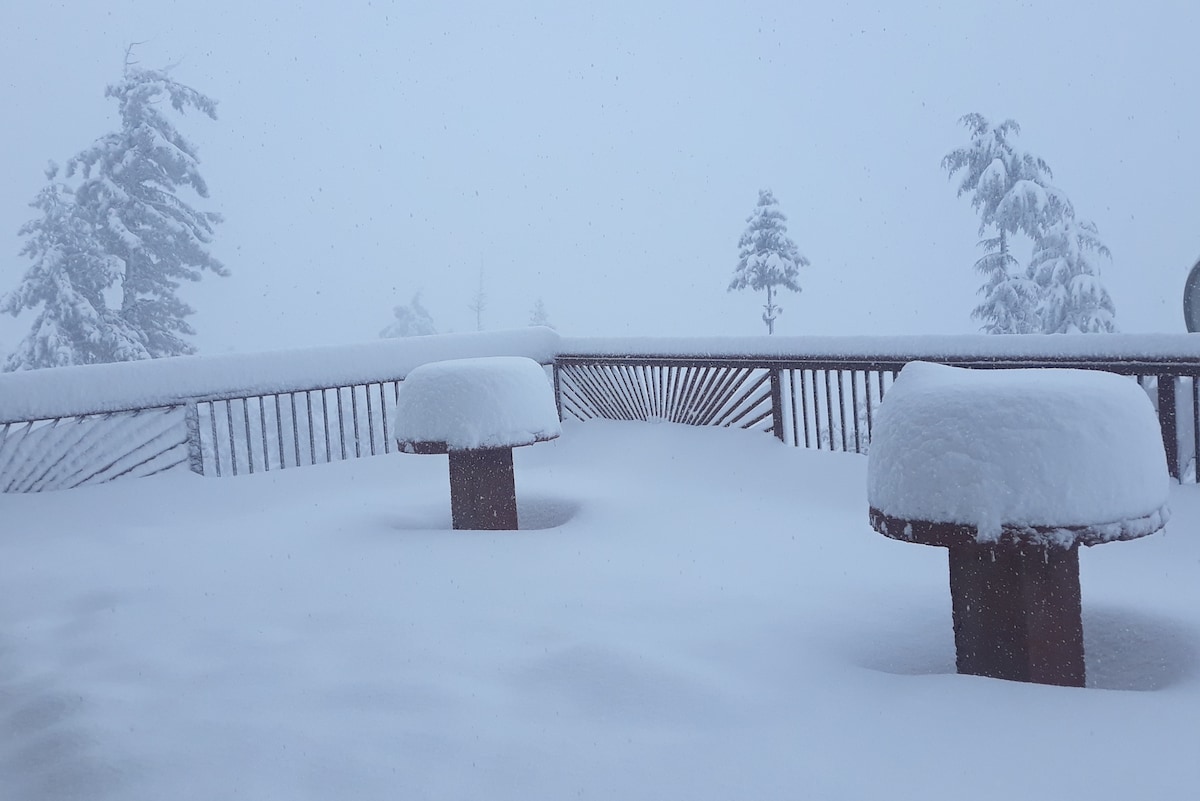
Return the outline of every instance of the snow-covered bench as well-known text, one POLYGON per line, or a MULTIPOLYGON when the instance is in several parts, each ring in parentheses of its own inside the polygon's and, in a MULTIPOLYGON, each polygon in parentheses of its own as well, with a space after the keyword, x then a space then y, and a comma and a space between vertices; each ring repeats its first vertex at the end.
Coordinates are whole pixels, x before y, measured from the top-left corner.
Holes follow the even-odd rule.
POLYGON ((1062 369, 970 370, 918 362, 905 366, 879 410, 868 462, 868 497, 872 527, 894 539, 948 548, 958 673, 1080 687, 1085 680, 1078 547, 1143 537, 1161 529, 1167 518, 1168 472, 1157 418, 1145 393, 1132 380, 1109 373, 1062 369))
POLYGON ((415 368, 407 377, 399 390, 394 425, 398 445, 403 452, 422 454, 448 453, 453 527, 459 529, 513 530, 518 528, 512 448, 554 439, 562 433, 553 391, 541 366, 531 359, 519 357, 491 357, 434 362, 415 368))

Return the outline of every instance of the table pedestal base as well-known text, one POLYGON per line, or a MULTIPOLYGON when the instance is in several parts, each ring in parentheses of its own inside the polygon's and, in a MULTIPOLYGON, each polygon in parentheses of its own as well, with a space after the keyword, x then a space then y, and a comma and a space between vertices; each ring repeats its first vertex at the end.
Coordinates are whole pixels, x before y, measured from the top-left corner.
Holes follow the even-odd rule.
POLYGON ((1011 547, 992 547, 981 545, 957 545, 949 548, 949 567, 958 673, 1062 686, 1085 686, 1085 674, 1079 574, 1078 546, 1066 549, 1031 546, 1011 547))
POLYGON ((517 530, 518 524, 512 453, 511 448, 491 448, 471 450, 450 450, 449 455, 449 472, 453 528, 460 530, 517 530))

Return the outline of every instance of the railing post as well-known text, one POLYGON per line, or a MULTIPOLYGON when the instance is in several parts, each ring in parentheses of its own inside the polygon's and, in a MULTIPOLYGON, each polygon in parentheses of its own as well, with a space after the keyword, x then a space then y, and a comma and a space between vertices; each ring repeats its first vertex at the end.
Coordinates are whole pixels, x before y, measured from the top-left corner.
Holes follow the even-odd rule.
POLYGON ((772 407, 773 435, 781 441, 785 441, 784 418, 782 395, 782 369, 778 367, 770 367, 770 392, 772 407))
POLYGON ((561 391, 560 368, 559 362, 555 359, 552 363, 552 370, 553 386, 555 401, 560 424, 563 420, 563 409, 561 391))
POLYGON ((1177 428, 1176 385, 1175 377, 1170 375, 1158 375, 1157 383, 1158 414, 1163 440, 1169 474, 1172 479, 1180 480, 1179 454, 1177 428))
POLYGON ((198 409, 198 402, 190 401, 186 404, 185 413, 185 419, 189 464, 190 471, 204 476, 203 454, 198 409))

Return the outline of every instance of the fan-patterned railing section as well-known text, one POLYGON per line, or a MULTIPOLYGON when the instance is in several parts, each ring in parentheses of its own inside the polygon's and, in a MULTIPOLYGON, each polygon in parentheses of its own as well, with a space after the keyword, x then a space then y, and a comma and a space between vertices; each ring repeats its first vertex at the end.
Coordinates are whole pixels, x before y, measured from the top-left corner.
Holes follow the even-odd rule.
MULTIPOLYGON (((787 444, 806 448, 859 453, 868 452, 876 415, 885 394, 909 358, 852 357, 848 358, 742 356, 696 357, 640 355, 560 354, 554 368, 562 415, 578 419, 663 420, 694 425, 738 427, 768 431, 787 444)), ((1200 366, 1195 359, 1103 358, 996 356, 982 357, 954 356, 927 360, 978 369, 1059 367, 1106 370, 1132 377, 1144 388, 1156 406, 1171 476, 1187 483, 1197 482, 1197 458, 1200 446, 1200 366)))
POLYGON ((660 420, 691 425, 771 430, 770 371, 761 368, 713 363, 593 363, 582 359, 558 364, 556 371, 559 397, 562 411, 580 420, 599 418, 619 420, 660 420))
POLYGON ((814 362, 810 364, 774 363, 748 356, 710 359, 561 356, 556 363, 556 377, 562 413, 578 419, 661 420, 692 425, 730 427, 767 431, 797 447, 867 453, 875 411, 902 364, 849 366, 814 362))

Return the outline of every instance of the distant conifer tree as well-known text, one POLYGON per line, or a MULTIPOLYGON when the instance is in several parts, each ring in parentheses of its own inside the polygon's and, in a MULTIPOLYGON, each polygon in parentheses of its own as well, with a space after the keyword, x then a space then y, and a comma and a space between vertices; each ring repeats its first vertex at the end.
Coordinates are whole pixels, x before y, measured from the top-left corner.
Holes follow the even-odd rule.
POLYGON ((979 216, 980 245, 984 252, 974 265, 986 279, 979 291, 984 300, 971 312, 986 333, 1018 333, 1099 332, 1115 330, 1113 304, 1087 254, 1109 255, 1093 223, 1076 220, 1073 206, 1062 191, 1050 185, 1052 171, 1044 160, 1017 149, 1013 142, 1021 127, 1011 119, 993 127, 981 114, 969 114, 960 119, 971 133, 971 143, 946 155, 941 165, 951 178, 959 176, 958 196, 968 195, 979 216), (1033 259, 1024 269, 1012 252, 1012 237, 1022 235, 1033 242, 1033 259))
POLYGON ((395 319, 379 333, 381 338, 391 338, 430 335, 438 333, 432 318, 421 302, 421 294, 418 290, 412 298, 410 304, 396 306, 393 310, 395 319))
POLYGON ((760 190, 756 208, 746 220, 748 226, 738 241, 739 261, 727 290, 740 290, 748 287, 756 291, 765 289, 767 297, 762 318, 770 334, 774 333, 775 321, 783 310, 775 302, 776 287, 782 287, 798 293, 802 290, 798 282, 799 268, 810 265, 808 259, 801 255, 796 245, 787 235, 786 217, 778 207, 778 203, 769 189, 760 190))
POLYGON ((176 294, 182 281, 199 281, 203 270, 226 276, 227 270, 208 250, 219 214, 195 210, 178 192, 186 186, 202 199, 209 196, 208 186, 200 173, 196 147, 179 133, 166 115, 168 108, 182 114, 190 107, 215 120, 217 104, 211 98, 172 79, 167 70, 145 70, 130 62, 128 51, 122 80, 106 89, 106 95, 118 101, 121 129, 100 138, 68 163, 68 176, 78 173, 82 179, 75 193, 77 210, 93 227, 101 251, 119 260, 122 298, 119 313, 125 324, 138 334, 149 357, 160 357, 194 353, 196 348, 184 338, 196 333, 185 319, 195 311, 176 294))

